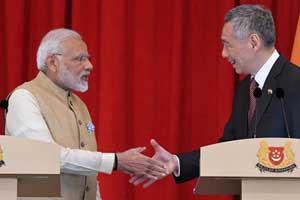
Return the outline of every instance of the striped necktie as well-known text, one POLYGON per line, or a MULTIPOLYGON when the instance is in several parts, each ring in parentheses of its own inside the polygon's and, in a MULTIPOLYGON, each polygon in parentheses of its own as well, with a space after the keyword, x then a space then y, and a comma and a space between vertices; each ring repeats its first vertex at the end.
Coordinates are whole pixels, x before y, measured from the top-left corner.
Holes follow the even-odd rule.
POLYGON ((254 78, 252 78, 250 83, 249 92, 249 103, 248 120, 248 127, 250 126, 251 122, 252 121, 256 106, 256 99, 253 93, 254 93, 254 91, 257 87, 258 85, 254 78))

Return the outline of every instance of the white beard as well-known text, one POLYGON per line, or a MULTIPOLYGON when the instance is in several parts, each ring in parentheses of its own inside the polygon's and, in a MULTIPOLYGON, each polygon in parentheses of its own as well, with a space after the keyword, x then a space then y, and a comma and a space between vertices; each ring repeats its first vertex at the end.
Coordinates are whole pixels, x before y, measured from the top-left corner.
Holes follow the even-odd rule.
POLYGON ((82 76, 88 74, 88 72, 82 71, 79 76, 75 76, 68 70, 67 70, 65 66, 62 66, 58 74, 58 79, 61 83, 64 88, 66 88, 81 92, 86 92, 88 89, 88 82, 81 79, 82 76))

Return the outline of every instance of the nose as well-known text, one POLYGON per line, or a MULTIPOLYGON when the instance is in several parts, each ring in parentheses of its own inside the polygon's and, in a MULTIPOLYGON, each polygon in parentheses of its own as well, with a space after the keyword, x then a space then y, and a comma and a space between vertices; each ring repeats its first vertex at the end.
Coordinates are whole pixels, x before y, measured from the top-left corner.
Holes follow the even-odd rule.
POLYGON ((222 51, 222 56, 223 58, 227 58, 228 57, 228 53, 224 45, 222 51))
POLYGON ((93 68, 93 66, 89 59, 88 58, 85 64, 85 69, 91 71, 93 68))

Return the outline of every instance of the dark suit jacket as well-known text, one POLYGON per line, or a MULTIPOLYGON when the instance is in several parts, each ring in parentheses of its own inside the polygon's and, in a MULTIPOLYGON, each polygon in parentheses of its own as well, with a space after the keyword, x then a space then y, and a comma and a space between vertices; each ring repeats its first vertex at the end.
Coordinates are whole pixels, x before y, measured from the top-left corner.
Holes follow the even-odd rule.
MULTIPOLYGON (((257 112, 256 129, 256 137, 287 137, 280 101, 276 95, 276 88, 282 88, 284 92, 284 97, 283 99, 290 133, 292 138, 300 138, 300 68, 287 61, 284 57, 280 56, 275 63, 270 72, 264 84, 261 97, 257 101, 256 108, 257 112)), ((225 125, 223 134, 219 141, 222 142, 239 139, 252 138, 255 131, 255 119, 253 119, 248 131, 248 119, 247 119, 249 104, 249 92, 250 76, 248 76, 238 84, 233 102, 233 107, 231 115, 226 125, 225 125)), ((199 150, 194 150, 196 151, 180 154, 178 154, 180 162, 180 177, 175 177, 176 183, 184 182, 199 176, 199 162, 200 154, 199 150)))

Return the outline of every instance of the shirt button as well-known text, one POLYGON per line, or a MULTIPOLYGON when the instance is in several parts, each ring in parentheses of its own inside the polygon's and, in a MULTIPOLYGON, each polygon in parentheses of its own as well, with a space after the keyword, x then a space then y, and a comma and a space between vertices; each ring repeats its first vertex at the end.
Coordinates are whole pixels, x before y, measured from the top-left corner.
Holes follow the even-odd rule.
POLYGON ((89 186, 86 186, 85 191, 88 192, 89 192, 90 189, 89 186))
POLYGON ((85 143, 83 142, 81 142, 80 145, 82 148, 85 147, 85 143))
POLYGON ((78 124, 81 125, 82 125, 82 121, 80 120, 78 120, 78 124))

